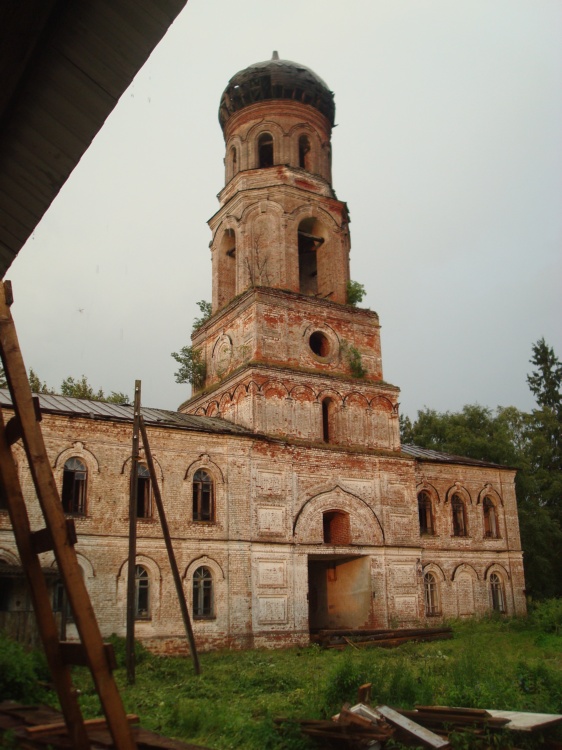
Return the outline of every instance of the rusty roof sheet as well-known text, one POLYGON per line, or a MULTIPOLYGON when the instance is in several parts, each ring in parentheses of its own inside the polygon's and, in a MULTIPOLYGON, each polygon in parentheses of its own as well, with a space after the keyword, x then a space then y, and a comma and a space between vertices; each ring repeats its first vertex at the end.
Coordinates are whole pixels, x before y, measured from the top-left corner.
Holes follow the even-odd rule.
MULTIPOLYGON (((119 404, 46 394, 38 394, 41 411, 46 412, 92 419, 111 420, 133 422, 133 404, 119 404)), ((179 428, 188 430, 256 437, 254 433, 248 429, 217 417, 194 416, 175 411, 169 410, 141 407, 141 413, 147 425, 179 428)), ((0 406, 12 407, 11 395, 7 389, 0 389, 0 406)))
POLYGON ((402 444, 401 448, 403 453, 411 457, 419 460, 452 464, 460 464, 472 466, 503 468, 514 468, 511 467, 487 461, 470 458, 419 447, 415 445, 402 444))

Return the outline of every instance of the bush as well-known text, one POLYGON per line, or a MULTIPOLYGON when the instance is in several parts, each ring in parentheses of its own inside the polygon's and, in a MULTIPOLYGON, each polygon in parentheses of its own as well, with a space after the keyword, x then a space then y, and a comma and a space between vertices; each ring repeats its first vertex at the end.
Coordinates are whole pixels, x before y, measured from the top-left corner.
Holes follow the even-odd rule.
POLYGON ((43 653, 26 651, 22 645, 14 641, 4 634, 0 632, 0 700, 18 700, 28 702, 37 701, 43 694, 45 690, 39 683, 50 679, 43 653))
POLYGON ((532 621, 542 632, 549 633, 554 633, 558 635, 562 634, 562 599, 549 599, 534 605, 530 616, 532 621))

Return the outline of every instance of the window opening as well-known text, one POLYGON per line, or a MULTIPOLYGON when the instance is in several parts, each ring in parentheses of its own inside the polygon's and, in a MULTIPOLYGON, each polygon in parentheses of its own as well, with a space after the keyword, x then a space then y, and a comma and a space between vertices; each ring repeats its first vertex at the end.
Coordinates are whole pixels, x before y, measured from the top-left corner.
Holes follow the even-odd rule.
POLYGON ((333 435, 333 401, 329 398, 325 398, 322 402, 322 419, 323 441, 327 443, 331 442, 333 435))
POLYGON ((419 518, 420 534, 431 535, 434 533, 432 511, 432 504, 429 492, 423 491, 418 494, 418 508, 419 518))
POLYGON ((274 148, 273 137, 268 133, 263 133, 259 136, 258 143, 258 164, 259 168, 266 168, 274 166, 274 148))
POLYGON ((501 613, 505 613, 505 602, 503 586, 500 577, 497 573, 492 573, 490 576, 490 580, 493 610, 501 613))
POLYGON ((299 139, 299 167, 310 171, 310 142, 308 136, 302 134, 299 139))
POLYGON ((299 293, 313 295, 318 294, 318 274, 317 251, 324 242, 324 238, 318 235, 319 224, 313 219, 305 219, 300 224, 298 228, 299 281, 299 293))
POLYGON ((0 511, 8 509, 7 496, 4 486, 4 485, 0 478, 0 511))
POLYGON ((498 531, 495 505, 490 497, 485 497, 483 503, 484 525, 484 534, 486 538, 498 538, 498 531))
POLYGON ((324 543, 329 544, 335 544, 346 545, 351 543, 350 520, 348 513, 340 511, 328 511, 323 513, 323 535, 324 543))
POLYGON ((137 518, 150 518, 152 515, 152 489, 149 469, 143 464, 139 464, 138 468, 137 487, 137 518))
POLYGON ((136 565, 135 570, 135 619, 150 619, 150 583, 148 571, 142 565, 136 565))
POLYGON ((236 175, 238 171, 237 154, 237 150, 235 146, 232 146, 230 151, 231 157, 231 175, 232 177, 236 175))
POLYGON ((86 511, 86 492, 87 470, 86 466, 76 457, 72 457, 66 461, 64 465, 62 490, 61 497, 63 509, 65 513, 80 515, 84 515, 86 511))
POLYGON ((327 336, 323 333, 319 331, 314 331, 309 338, 309 345, 314 354, 321 357, 327 357, 330 352, 330 342, 327 336))
POLYGON ((213 583, 212 574, 209 568, 202 566, 195 571, 193 577, 193 608, 194 618, 199 618, 212 617, 214 613, 214 608, 213 583))
POLYGON ((465 506, 463 501, 458 494, 453 495, 451 504, 452 508, 453 531, 453 535, 461 537, 467 535, 465 508, 465 506))
POLYGON ((426 616, 435 616, 440 614, 439 598, 438 585, 436 577, 433 573, 429 572, 424 575, 424 598, 425 612, 426 616))
POLYGON ((194 474, 193 483, 193 521, 214 521, 213 481, 210 475, 204 470, 199 470, 194 474))

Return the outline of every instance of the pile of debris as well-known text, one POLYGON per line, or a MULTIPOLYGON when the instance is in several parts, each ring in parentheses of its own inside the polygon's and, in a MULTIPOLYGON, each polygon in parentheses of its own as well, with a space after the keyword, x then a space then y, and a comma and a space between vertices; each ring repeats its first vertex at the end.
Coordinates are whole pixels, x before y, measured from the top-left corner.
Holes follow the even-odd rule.
MULTIPOLYGON (((444 750, 450 747, 449 735, 455 732, 469 733, 476 736, 503 729, 524 732, 540 730, 562 723, 562 715, 434 706, 417 706, 415 710, 395 709, 384 705, 370 706, 371 683, 359 687, 358 702, 354 707, 346 703, 340 712, 330 720, 302 720, 298 722, 302 733, 316 740, 321 747, 345 750, 378 750, 390 739, 406 745, 444 750)), ((560 745, 545 743, 541 747, 560 749, 560 745)), ((281 727, 288 720, 276 719, 277 724, 281 727)))
POLYGON ((449 639, 453 637, 453 633, 450 627, 432 628, 381 630, 319 630, 312 634, 311 640, 325 648, 340 649, 350 646, 357 648, 368 646, 380 646, 388 648, 399 646, 408 641, 418 642, 449 639))

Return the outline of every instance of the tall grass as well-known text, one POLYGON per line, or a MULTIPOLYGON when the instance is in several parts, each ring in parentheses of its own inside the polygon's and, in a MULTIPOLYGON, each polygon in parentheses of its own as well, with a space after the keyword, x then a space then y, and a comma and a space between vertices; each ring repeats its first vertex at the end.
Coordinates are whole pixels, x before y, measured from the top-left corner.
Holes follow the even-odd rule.
MULTIPOLYGON (((140 714, 143 726, 170 736, 220 750, 303 750, 314 747, 289 722, 280 735, 273 719, 327 718, 340 709, 343 702, 355 702, 359 684, 372 682, 372 702, 410 708, 417 704, 461 706, 562 713, 562 634, 557 624, 562 602, 540 606, 527 620, 491 619, 453 623, 454 639, 424 644, 406 644, 394 650, 371 648, 323 652, 318 646, 278 651, 216 652, 201 655, 202 675, 195 677, 191 662, 184 658, 159 658, 140 650, 136 686, 125 685, 125 671, 121 666, 116 673, 127 711, 140 714)), ((100 707, 87 670, 78 669, 75 676, 86 716, 100 715, 100 707)), ((3 683, 3 674, 12 675, 14 670, 2 668, 9 658, 0 648, 0 694, 26 701, 25 690, 30 681, 22 677, 23 692, 9 696, 10 684, 3 683)), ((514 736, 485 738, 489 746, 508 747, 514 736)), ((454 738, 455 748, 478 747, 464 735, 454 738)), ((526 747, 539 747, 540 737, 526 741, 526 747)), ((122 658, 122 641, 113 642, 122 658)), ((52 694, 41 699, 53 703, 57 698, 52 694)), ((35 692, 31 700, 40 700, 35 692)), ((518 737, 517 747, 524 746, 518 737)))

